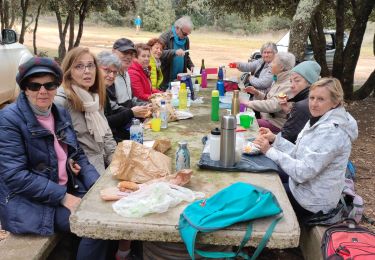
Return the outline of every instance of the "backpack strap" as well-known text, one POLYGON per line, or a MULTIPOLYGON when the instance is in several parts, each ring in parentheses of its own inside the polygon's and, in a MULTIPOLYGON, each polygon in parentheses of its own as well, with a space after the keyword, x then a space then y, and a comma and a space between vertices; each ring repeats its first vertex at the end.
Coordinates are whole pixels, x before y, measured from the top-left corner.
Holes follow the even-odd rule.
POLYGON ((271 236, 276 225, 280 220, 282 218, 282 214, 281 214, 275 218, 269 226, 266 232, 257 248, 251 258, 248 255, 242 251, 242 248, 246 245, 249 240, 251 236, 252 230, 252 222, 249 223, 246 230, 245 234, 237 251, 238 252, 210 252, 199 250, 195 250, 195 254, 196 253, 206 258, 234 258, 238 256, 240 256, 245 259, 255 260, 259 255, 267 244, 271 236))

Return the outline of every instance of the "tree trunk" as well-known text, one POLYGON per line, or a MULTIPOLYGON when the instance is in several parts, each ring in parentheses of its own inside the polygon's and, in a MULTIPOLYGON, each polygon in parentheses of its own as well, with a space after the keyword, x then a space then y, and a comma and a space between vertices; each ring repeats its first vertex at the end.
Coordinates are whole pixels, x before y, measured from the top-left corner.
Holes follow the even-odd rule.
POLYGON ((1 30, 3 30, 5 26, 4 19, 4 9, 3 9, 4 7, 3 0, 0 0, 0 16, 1 30))
POLYGON ((69 1, 69 5, 70 5, 68 9, 69 9, 69 15, 70 19, 69 22, 69 40, 68 51, 72 49, 74 44, 74 36, 75 18, 75 8, 74 1, 69 1))
POLYGON ((344 50, 344 35, 345 25, 344 21, 345 7, 345 1, 343 0, 336 0, 336 24, 335 51, 333 63, 332 76, 335 77, 341 81, 342 81, 343 71, 343 64, 344 56, 343 58, 344 50))
POLYGON ((90 2, 90 0, 87 0, 83 1, 80 7, 79 14, 79 26, 77 35, 76 40, 74 44, 74 47, 78 47, 80 45, 80 41, 83 34, 83 25, 88 12, 89 12, 90 2))
POLYGON ((360 89, 355 92, 354 93, 352 99, 353 100, 361 100, 369 96, 375 90, 375 69, 370 75, 369 77, 360 89))
POLYGON ((33 33, 33 44, 34 54, 37 55, 38 55, 36 41, 36 35, 38 26, 39 18, 42 6, 44 3, 45 2, 41 2, 38 7, 37 11, 37 15, 36 15, 34 28, 33 33))
POLYGON ((306 40, 310 30, 310 26, 312 19, 316 12, 321 0, 300 0, 297 7, 296 13, 293 18, 293 22, 292 22, 290 35, 289 46, 288 51, 293 53, 296 57, 296 61, 300 62, 304 60, 305 52, 305 46, 306 40))
POLYGON ((358 6, 358 10, 354 10, 355 18, 355 22, 350 32, 349 38, 346 47, 344 51, 343 60, 343 69, 342 80, 341 82, 343 86, 344 94, 346 99, 351 99, 353 95, 353 90, 354 74, 355 70, 358 60, 363 39, 369 16, 375 4, 374 0, 365 0, 358 6))
POLYGON ((318 11, 314 16, 314 18, 310 32, 310 39, 312 46, 314 54, 314 59, 320 64, 321 68, 321 76, 324 77, 329 76, 330 74, 327 64, 326 59, 326 42, 324 33, 323 28, 321 15, 318 11))
POLYGON ((53 3, 52 1, 52 9, 54 10, 56 17, 58 25, 59 35, 60 43, 58 49, 58 55, 57 59, 60 63, 62 61, 65 56, 66 52, 65 40, 68 26, 69 24, 70 19, 69 15, 67 16, 65 24, 63 29, 63 21, 62 23, 60 8, 59 3, 58 1, 54 1, 53 3))
POLYGON ((4 18, 4 28, 10 28, 10 6, 8 1, 6 0, 4 2, 3 16, 4 18))
POLYGON ((27 11, 29 3, 29 0, 21 0, 21 4, 22 16, 21 30, 19 39, 19 43, 23 44, 24 42, 24 37, 26 30, 26 25, 27 11))

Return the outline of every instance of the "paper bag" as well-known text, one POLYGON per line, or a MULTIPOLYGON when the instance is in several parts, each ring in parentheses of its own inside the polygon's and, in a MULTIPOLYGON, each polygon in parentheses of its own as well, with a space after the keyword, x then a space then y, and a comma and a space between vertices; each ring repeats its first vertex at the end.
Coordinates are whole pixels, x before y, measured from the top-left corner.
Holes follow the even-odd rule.
POLYGON ((150 100, 152 103, 152 109, 154 114, 155 112, 156 116, 156 117, 160 117, 160 108, 161 100, 165 100, 168 113, 168 122, 177 121, 178 119, 174 108, 171 103, 172 95, 173 94, 169 93, 163 92, 165 93, 156 93, 152 95, 150 100))
POLYGON ((136 142, 126 140, 119 143, 116 149, 109 167, 114 177, 120 180, 124 180, 139 183, 144 183, 153 179, 164 177, 172 173, 172 162, 171 158, 163 154, 136 142))
POLYGON ((152 147, 155 150, 164 154, 167 151, 171 148, 171 142, 170 140, 158 139, 156 139, 152 147))

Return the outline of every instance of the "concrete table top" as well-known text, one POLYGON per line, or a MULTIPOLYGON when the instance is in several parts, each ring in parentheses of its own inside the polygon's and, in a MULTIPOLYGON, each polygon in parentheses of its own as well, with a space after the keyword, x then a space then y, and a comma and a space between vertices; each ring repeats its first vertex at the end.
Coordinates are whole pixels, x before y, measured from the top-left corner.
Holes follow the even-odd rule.
MULTIPOLYGON (((298 222, 279 177, 276 173, 239 173, 202 170, 198 169, 196 165, 200 157, 203 147, 201 140, 203 136, 208 135, 211 128, 220 127, 219 122, 210 122, 209 89, 199 92, 198 96, 205 96, 205 105, 192 105, 190 110, 195 116, 191 119, 169 123, 168 128, 159 132, 145 131, 145 139, 167 138, 172 141, 172 148, 166 153, 174 159, 177 146, 177 141, 187 140, 191 158, 191 167, 194 171, 191 181, 186 187, 196 191, 202 191, 209 197, 228 185, 239 181, 246 182, 260 186, 273 192, 283 210, 284 217, 277 225, 266 247, 273 248, 290 248, 299 246, 300 229, 298 222)), ((118 239, 153 241, 176 242, 182 242, 177 228, 180 214, 188 204, 183 202, 174 208, 170 208, 168 212, 160 214, 152 214, 139 218, 125 218, 115 213, 112 208, 112 202, 105 202, 101 200, 99 193, 104 188, 116 186, 118 181, 112 178, 112 174, 107 170, 83 199, 76 211, 70 218, 72 232, 80 236, 94 238, 120 240, 118 239)), ((244 235, 246 228, 246 224, 237 224, 226 229, 198 236, 197 242, 218 245, 239 245, 244 235)), ((255 220, 252 237, 247 245, 256 246, 258 245, 272 219, 273 218, 255 220)), ((246 134, 255 135, 258 126, 254 124, 246 134)))

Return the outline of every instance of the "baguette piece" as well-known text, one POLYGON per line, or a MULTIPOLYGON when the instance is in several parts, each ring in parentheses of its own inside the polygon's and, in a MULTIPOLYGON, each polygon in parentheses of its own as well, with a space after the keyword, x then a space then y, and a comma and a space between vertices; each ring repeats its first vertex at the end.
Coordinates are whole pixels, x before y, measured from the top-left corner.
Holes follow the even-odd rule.
POLYGON ((127 190, 135 191, 139 189, 139 185, 137 183, 129 181, 122 181, 118 183, 118 187, 120 191, 129 191, 127 190))

